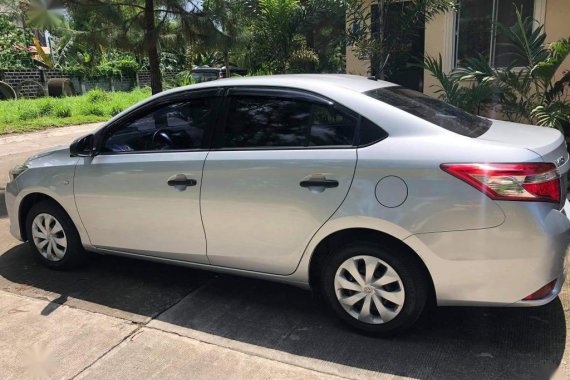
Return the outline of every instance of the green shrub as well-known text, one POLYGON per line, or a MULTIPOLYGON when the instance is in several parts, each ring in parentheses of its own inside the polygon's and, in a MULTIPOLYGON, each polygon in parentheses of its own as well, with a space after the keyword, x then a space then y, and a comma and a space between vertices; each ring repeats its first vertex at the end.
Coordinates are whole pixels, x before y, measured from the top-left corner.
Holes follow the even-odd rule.
POLYGON ((111 108, 110 112, 111 116, 114 116, 118 114, 124 110, 124 109, 125 108, 120 105, 113 105, 111 108))
POLYGON ((485 115, 492 111, 500 111, 502 117, 509 121, 533 124, 559 129, 564 134, 564 128, 570 125, 570 96, 566 90, 570 81, 570 73, 561 72, 561 78, 557 76, 563 63, 570 54, 570 38, 565 38, 545 45, 546 36, 543 25, 535 25, 535 19, 528 17, 523 19, 521 13, 516 9, 517 20, 513 26, 507 27, 499 23, 496 27, 506 41, 504 45, 509 47, 513 60, 507 67, 494 67, 490 65, 487 56, 480 55, 466 60, 463 66, 458 67, 450 73, 444 72, 441 55, 437 58, 426 57, 423 68, 428 71, 439 81, 435 92, 442 100, 473 113, 485 115))
POLYGON ((88 91, 86 97, 87 102, 91 103, 95 103, 99 102, 108 101, 110 100, 110 94, 98 88, 88 91))
POLYGON ((61 102, 54 106, 53 111, 53 115, 60 118, 67 118, 71 117, 72 113, 71 107, 67 104, 61 103, 61 102))
POLYGON ((33 119, 39 117, 39 110, 37 106, 30 102, 27 102, 20 105, 17 112, 19 121, 20 120, 28 120, 33 119))
POLYGON ((54 102, 49 98, 43 98, 39 100, 38 101, 38 112, 39 116, 48 116, 52 114, 54 106, 54 102))
POLYGON ((102 109, 100 105, 96 104, 87 104, 81 109, 81 113, 84 115, 104 116, 105 114, 104 110, 102 109))

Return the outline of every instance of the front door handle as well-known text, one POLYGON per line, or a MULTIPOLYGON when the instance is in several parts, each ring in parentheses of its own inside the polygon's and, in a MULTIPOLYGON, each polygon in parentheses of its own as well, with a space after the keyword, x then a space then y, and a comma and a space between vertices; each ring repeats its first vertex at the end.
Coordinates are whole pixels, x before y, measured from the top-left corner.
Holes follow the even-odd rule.
POLYGON ((167 182, 169 186, 193 186, 197 185, 197 181, 194 179, 172 179, 174 180, 170 180, 167 182))
POLYGON ((182 191, 186 189, 186 187, 190 186, 194 186, 198 185, 196 180, 191 178, 187 178, 186 175, 182 174, 178 174, 169 178, 167 182, 168 186, 172 186, 176 188, 176 190, 182 191))

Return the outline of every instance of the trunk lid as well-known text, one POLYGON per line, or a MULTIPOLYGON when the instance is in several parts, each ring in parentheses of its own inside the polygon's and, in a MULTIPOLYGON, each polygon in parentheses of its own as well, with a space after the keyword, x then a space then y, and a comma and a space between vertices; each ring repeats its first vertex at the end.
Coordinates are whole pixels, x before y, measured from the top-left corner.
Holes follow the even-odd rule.
POLYGON ((570 167, 570 161, 564 137, 558 130, 550 128, 522 124, 497 120, 492 120, 492 124, 488 131, 482 135, 478 137, 478 139, 498 142, 530 150, 543 158, 544 162, 552 162, 557 166, 561 177, 561 207, 563 207, 567 194, 568 180, 567 178, 570 167))

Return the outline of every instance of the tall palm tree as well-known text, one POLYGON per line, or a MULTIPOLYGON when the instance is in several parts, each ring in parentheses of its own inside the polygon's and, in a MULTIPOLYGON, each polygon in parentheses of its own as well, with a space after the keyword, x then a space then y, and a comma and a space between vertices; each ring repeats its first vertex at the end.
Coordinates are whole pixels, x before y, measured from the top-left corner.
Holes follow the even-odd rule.
POLYGON ((152 94, 162 92, 162 77, 160 69, 160 54, 161 38, 171 36, 172 23, 176 23, 179 30, 176 40, 192 40, 211 33, 214 28, 211 22, 204 16, 201 7, 191 1, 176 0, 68 0, 67 4, 76 14, 86 12, 91 27, 86 32, 85 38, 103 46, 114 47, 136 53, 142 53, 148 57, 152 94))

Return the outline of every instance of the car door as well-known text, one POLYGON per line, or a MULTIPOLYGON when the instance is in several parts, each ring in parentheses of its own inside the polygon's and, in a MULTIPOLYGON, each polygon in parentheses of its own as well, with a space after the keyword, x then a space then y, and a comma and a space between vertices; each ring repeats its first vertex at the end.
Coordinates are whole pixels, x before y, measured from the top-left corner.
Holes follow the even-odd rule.
POLYGON ((202 173, 211 128, 218 111, 217 91, 201 91, 181 95, 149 105, 124 120, 120 120, 104 130, 100 138, 100 153, 92 158, 85 158, 77 166, 74 180, 75 198, 79 214, 93 245, 101 249, 141 254, 202 263, 207 263, 205 236, 201 220, 199 199, 202 173))
POLYGON ((294 272, 305 248, 312 236, 333 214, 341 204, 349 189, 356 167, 356 149, 353 145, 358 118, 326 99, 310 94, 295 91, 233 88, 229 90, 225 101, 227 113, 223 130, 216 131, 214 147, 206 158, 202 188, 202 215, 208 243, 208 259, 214 265, 285 275, 294 272))

